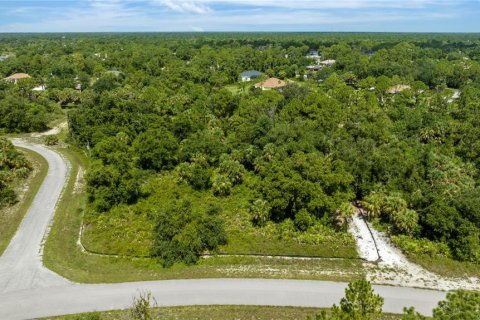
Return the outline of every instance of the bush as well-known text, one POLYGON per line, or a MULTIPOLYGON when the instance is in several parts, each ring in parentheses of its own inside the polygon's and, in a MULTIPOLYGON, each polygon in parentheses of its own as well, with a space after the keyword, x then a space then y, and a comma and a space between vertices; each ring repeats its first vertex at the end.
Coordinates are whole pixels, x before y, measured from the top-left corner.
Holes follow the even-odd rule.
POLYGON ((184 262, 188 264, 194 264, 205 251, 212 251, 217 249, 219 245, 226 244, 227 240, 223 220, 218 217, 219 208, 211 208, 206 212, 199 212, 194 210, 190 202, 176 200, 160 210, 156 218, 153 238, 154 236, 153 254, 159 258, 164 267, 172 266, 176 262, 184 262))
POLYGON ((433 318, 436 320, 449 320, 453 319, 472 320, 476 320, 480 319, 480 292, 471 292, 462 290, 455 292, 447 294, 447 300, 439 303, 438 307, 434 309, 433 314, 433 318))
POLYGON ((229 179, 229 178, 223 175, 219 174, 214 177, 212 185, 212 189, 214 194, 218 196, 225 196, 230 194, 232 187, 232 183, 229 179))
POLYGON ((270 217, 270 207, 268 204, 268 202, 262 199, 257 199, 250 204, 249 209, 250 214, 252 218, 252 222, 257 226, 265 226, 268 221, 270 217))
POLYGON ((420 239, 416 239, 406 235, 395 235, 391 237, 394 244, 399 247, 403 251, 408 254, 415 255, 426 255, 431 257, 440 256, 447 257, 451 257, 450 249, 447 244, 439 242, 435 242, 424 238, 420 239))
POLYGON ((48 135, 43 138, 43 140, 45 145, 50 146, 57 145, 59 141, 59 139, 57 135, 48 135))
POLYGON ((296 215, 294 220, 294 224, 297 229, 301 231, 305 231, 311 226, 314 224, 314 219, 310 213, 305 209, 301 209, 296 215))
POLYGON ((211 186, 211 182, 212 170, 209 166, 206 157, 203 155, 198 155, 193 158, 191 163, 181 163, 177 168, 179 175, 181 180, 185 181, 197 190, 209 189, 211 186))

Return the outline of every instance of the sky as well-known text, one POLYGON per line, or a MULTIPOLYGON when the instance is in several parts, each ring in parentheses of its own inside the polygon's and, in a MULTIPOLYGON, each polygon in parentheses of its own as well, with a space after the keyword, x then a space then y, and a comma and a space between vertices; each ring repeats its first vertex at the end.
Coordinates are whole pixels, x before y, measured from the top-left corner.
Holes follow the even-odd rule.
POLYGON ((192 32, 225 31, 253 32, 258 31, 311 31, 327 32, 334 31, 365 32, 480 32, 480 0, 186 0, 72 0, 68 1, 20 0, 8 1, 0 0, 0 32, 130 32, 153 31, 165 32, 182 31, 192 32))

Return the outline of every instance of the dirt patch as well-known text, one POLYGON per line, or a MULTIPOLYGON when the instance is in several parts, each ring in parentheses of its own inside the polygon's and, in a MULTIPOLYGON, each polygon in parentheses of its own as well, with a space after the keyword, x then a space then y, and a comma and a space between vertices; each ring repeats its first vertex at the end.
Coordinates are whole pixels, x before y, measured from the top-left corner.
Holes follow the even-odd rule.
POLYGON ((45 132, 39 133, 33 133, 31 136, 35 138, 46 136, 59 134, 62 130, 63 129, 67 128, 67 123, 66 121, 61 123, 49 130, 45 132))
POLYGON ((451 278, 443 277, 426 270, 418 265, 410 262, 402 252, 392 244, 389 238, 383 233, 376 230, 358 213, 353 217, 349 230, 355 238, 359 255, 366 260, 364 266, 368 279, 377 284, 385 284, 397 286, 414 287, 442 290, 454 290, 459 289, 476 290, 480 290, 480 280, 474 277, 466 278, 451 278))

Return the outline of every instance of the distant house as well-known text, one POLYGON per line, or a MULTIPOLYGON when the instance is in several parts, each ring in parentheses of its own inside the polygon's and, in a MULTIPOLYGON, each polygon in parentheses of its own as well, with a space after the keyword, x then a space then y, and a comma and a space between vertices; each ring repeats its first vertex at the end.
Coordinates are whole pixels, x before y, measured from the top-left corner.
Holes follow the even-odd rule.
POLYGON ((31 76, 25 73, 17 73, 10 75, 10 76, 3 79, 4 80, 10 82, 12 82, 16 84, 18 81, 19 80, 24 79, 31 78, 31 76))
POLYGON ((250 70, 248 71, 242 72, 240 75, 241 81, 244 82, 250 81, 259 77, 263 74, 262 73, 258 71, 254 70, 250 70))
POLYGON ((409 85, 399 84, 394 86, 393 86, 388 89, 387 92, 387 93, 392 94, 397 94, 409 89, 411 89, 411 86, 409 85))
POLYGON ((318 58, 319 56, 319 51, 315 50, 310 50, 307 54, 307 58, 318 58))
POLYGON ((320 60, 320 64, 324 66, 329 66, 327 67, 333 66, 336 62, 336 60, 330 59, 321 61, 320 60))
POLYGON ((41 92, 39 91, 44 91, 46 90, 46 86, 44 85, 40 85, 38 86, 33 88, 32 91, 36 91, 41 92))
POLYGON ((255 84, 255 88, 260 88, 263 90, 281 89, 291 82, 292 81, 286 81, 275 78, 270 78, 266 80, 266 81, 255 84))
POLYGON ((7 60, 9 57, 8 55, 0 55, 0 62, 7 60))

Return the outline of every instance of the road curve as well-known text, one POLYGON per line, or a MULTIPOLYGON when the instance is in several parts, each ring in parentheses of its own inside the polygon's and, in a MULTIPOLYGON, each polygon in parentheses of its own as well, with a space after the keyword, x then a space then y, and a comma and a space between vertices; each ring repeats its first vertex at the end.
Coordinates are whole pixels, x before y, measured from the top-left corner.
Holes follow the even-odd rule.
POLYGON ((68 281, 44 267, 42 261, 42 251, 43 241, 55 212, 55 208, 68 176, 69 168, 65 160, 57 153, 40 145, 31 145, 19 139, 13 139, 14 145, 26 148, 38 153, 46 159, 49 166, 47 175, 19 227, 4 253, 0 258, 0 293, 43 287, 49 287, 68 284, 68 281))
MULTIPOLYGON (((39 145, 31 145, 19 140, 14 140, 15 145, 30 149, 45 157, 49 164, 48 174, 33 203, 6 251, 0 259, 0 319, 25 319, 83 312, 120 309, 130 306, 134 296, 143 291, 151 291, 159 306, 200 305, 264 305, 281 306, 328 307, 338 302, 344 294, 345 283, 321 281, 248 279, 206 279, 133 282, 112 284, 75 284, 45 268, 41 260, 42 239, 46 236, 49 224, 54 214, 54 209, 68 176, 69 168, 68 163, 54 151, 39 145)), ((375 291, 385 298, 384 312, 401 313, 403 307, 412 306, 424 314, 429 315, 438 302, 446 297, 444 292, 418 289, 386 286, 374 286, 375 291)))

